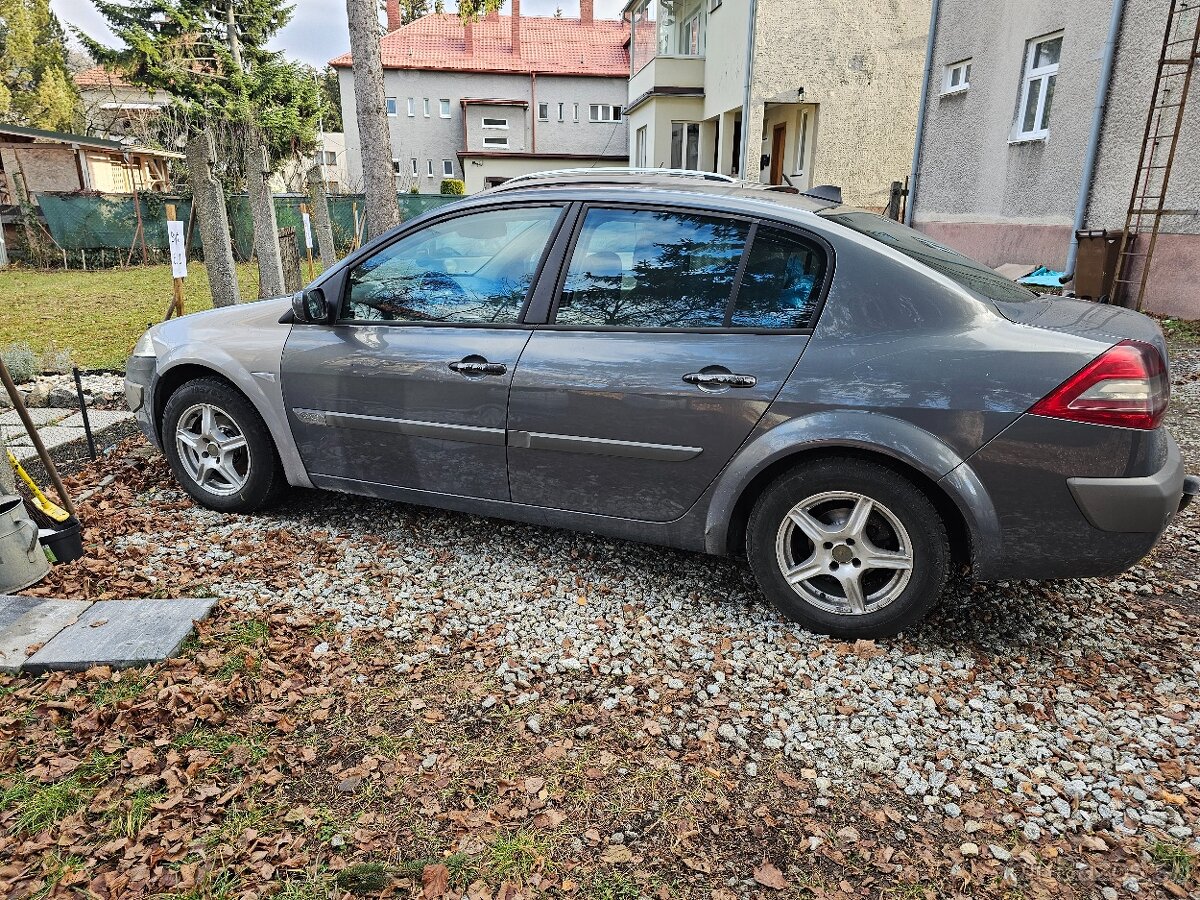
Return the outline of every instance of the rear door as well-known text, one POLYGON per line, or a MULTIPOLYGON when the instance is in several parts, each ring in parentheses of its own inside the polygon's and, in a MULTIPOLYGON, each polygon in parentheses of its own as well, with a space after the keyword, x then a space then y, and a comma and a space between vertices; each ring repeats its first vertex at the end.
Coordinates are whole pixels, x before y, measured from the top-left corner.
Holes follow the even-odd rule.
POLYGON ((597 205, 584 208, 545 325, 538 327, 524 350, 511 390, 508 428, 510 489, 515 502, 641 520, 672 521, 691 507, 758 423, 803 352, 831 266, 827 249, 812 238, 745 219, 672 208, 597 205))
POLYGON ((561 216, 560 205, 524 206, 468 211, 440 219, 379 249, 350 270, 335 325, 297 324, 291 331, 282 360, 282 381, 288 414, 306 469, 320 486, 369 489, 369 483, 489 499, 508 500, 505 435, 509 385, 530 332, 520 324, 524 306, 545 250, 561 216))

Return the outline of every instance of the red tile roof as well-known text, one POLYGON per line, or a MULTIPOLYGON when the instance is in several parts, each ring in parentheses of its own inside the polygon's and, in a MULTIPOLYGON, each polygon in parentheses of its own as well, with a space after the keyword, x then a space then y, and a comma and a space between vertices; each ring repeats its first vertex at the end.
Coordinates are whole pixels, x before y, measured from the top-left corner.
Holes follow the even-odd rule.
MULTIPOLYGON (((472 23, 473 52, 467 53, 465 27, 457 14, 434 14, 420 18, 381 37, 381 53, 384 68, 502 73, 533 73, 628 78, 627 26, 619 20, 595 20, 585 23, 578 19, 520 16, 520 55, 513 54, 511 17, 490 15, 472 23)), ((331 60, 334 67, 352 66, 352 56, 348 53, 331 60)))
POLYGON ((103 65, 95 65, 77 73, 74 77, 76 85, 80 87, 131 87, 119 74, 106 69, 103 65))

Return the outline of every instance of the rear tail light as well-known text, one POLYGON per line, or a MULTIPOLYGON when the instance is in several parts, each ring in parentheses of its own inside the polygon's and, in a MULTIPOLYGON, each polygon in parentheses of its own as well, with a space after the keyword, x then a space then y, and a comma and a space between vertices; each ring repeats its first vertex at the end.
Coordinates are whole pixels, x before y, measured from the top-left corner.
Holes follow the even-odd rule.
POLYGON ((1157 428, 1165 415, 1169 399, 1169 379, 1162 355, 1155 346, 1137 341, 1128 340, 1115 345, 1095 359, 1036 404, 1029 412, 1037 415, 1072 421, 1149 430, 1157 428))

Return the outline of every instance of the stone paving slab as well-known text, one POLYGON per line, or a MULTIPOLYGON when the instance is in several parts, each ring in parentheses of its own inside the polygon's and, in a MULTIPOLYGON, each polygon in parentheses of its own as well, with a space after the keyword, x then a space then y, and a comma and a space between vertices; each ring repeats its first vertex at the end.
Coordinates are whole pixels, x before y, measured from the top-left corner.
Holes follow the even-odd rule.
POLYGON ((205 619, 217 602, 216 598, 200 599, 146 600, 119 600, 93 603, 77 620, 51 639, 25 662, 22 670, 30 674, 51 671, 81 671, 96 665, 106 665, 116 668, 136 667, 159 661, 175 654, 192 631, 194 621, 205 619))
MULTIPOLYGON (((121 410, 89 410, 89 420, 94 433, 122 422, 133 420, 132 412, 121 410)), ((83 428, 83 419, 81 414, 77 412, 58 423, 58 427, 74 427, 83 428)))
MULTIPOLYGON (((71 415, 73 409, 41 407, 32 407, 27 409, 30 416, 35 425, 40 426, 57 422, 71 415)), ((0 425, 22 427, 21 420, 16 410, 10 410, 0 414, 0 425)))
MULTIPOLYGON (((39 427, 38 432, 44 446, 49 450, 85 438, 85 432, 82 427, 70 428, 59 425, 39 427)), ((12 441, 13 452, 20 459, 24 450, 26 458, 34 454, 27 437, 23 443, 12 441)))
POLYGON ((79 601, 17 597, 4 597, 3 601, 16 601, 0 603, 0 607, 24 612, 0 628, 0 673, 13 674, 26 667, 31 657, 28 652, 29 648, 51 643, 94 605, 91 601, 79 601), (37 601, 32 607, 27 607, 30 600, 37 601))
POLYGON ((12 623, 40 604, 46 602, 46 598, 17 595, 0 595, 0 633, 12 623))

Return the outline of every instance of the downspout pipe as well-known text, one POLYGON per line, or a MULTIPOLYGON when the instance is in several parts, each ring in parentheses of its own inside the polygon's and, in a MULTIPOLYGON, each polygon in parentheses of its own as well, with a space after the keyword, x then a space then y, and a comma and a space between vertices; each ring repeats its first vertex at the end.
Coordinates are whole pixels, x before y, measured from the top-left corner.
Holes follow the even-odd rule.
POLYGON ((1124 0, 1113 0, 1108 31, 1102 57, 1100 75, 1096 92, 1091 125, 1078 192, 1074 221, 1064 274, 1060 279, 1064 285, 1074 277, 1078 251, 1078 241, 1076 233, 1085 227, 1091 189, 1101 136, 1107 97, 1115 62, 1115 56, 1125 4, 1124 0))
POLYGON ((741 140, 739 151, 739 176, 743 181, 748 180, 747 168, 749 163, 749 143, 752 88, 754 72, 757 12, 757 0, 750 0, 747 34, 747 46, 746 69, 742 114, 741 140))
POLYGON ((908 194, 905 206, 904 224, 912 227, 917 185, 928 99, 932 77, 932 71, 940 6, 940 0, 932 0, 930 19, 924 65, 922 85, 919 101, 916 126, 916 136, 908 185, 908 194))

